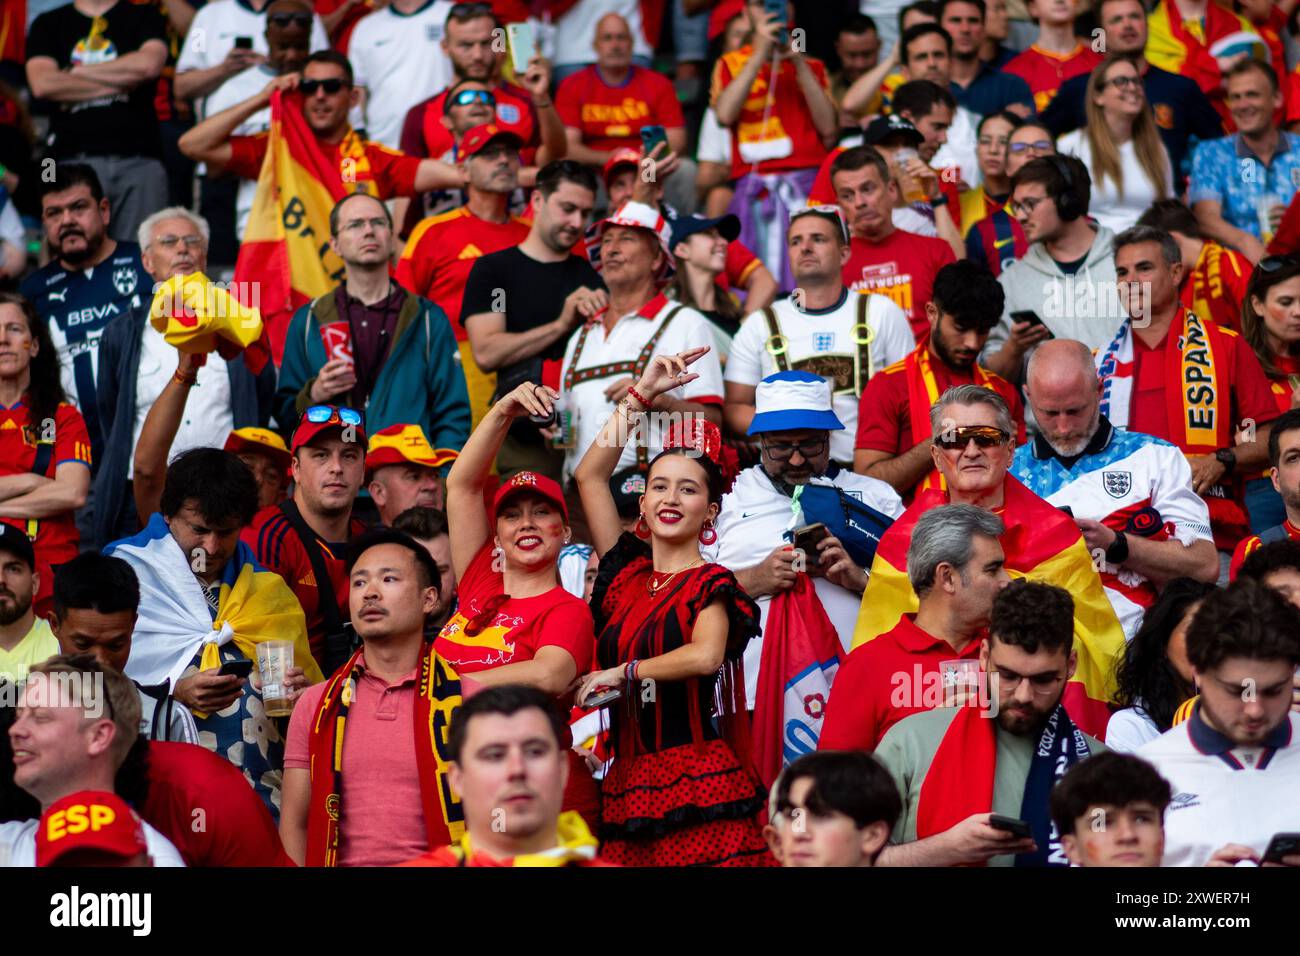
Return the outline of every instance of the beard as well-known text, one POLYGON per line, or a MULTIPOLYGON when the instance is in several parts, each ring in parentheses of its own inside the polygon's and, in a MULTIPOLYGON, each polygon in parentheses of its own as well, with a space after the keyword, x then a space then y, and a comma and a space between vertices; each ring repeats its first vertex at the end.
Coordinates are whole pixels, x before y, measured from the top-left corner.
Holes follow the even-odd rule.
POLYGON ((1099 428, 1100 420, 1100 404, 1095 409, 1089 426, 1085 434, 1072 440, 1066 441, 1052 438, 1046 432, 1042 432, 1043 438, 1052 449, 1063 458, 1073 458, 1078 456, 1082 453, 1094 436, 1099 428))
POLYGON ((22 618, 32 606, 33 595, 29 592, 22 597, 7 589, 0 588, 0 626, 7 626, 14 623, 22 618))
POLYGON ((951 368, 964 370, 973 367, 978 357, 968 362, 961 362, 953 355, 941 334, 931 334, 931 343, 933 350, 943 363, 951 368))

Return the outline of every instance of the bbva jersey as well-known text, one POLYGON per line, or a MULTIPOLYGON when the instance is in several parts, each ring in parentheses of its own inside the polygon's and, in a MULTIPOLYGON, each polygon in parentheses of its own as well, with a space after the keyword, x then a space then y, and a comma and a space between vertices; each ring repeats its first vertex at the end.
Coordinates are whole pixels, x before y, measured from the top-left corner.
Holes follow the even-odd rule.
MULTIPOLYGON (((1043 447, 1035 440, 1017 448, 1010 472, 1026 486, 1055 507, 1068 507, 1075 518, 1093 519, 1128 535, 1162 540, 1175 538, 1187 546, 1199 539, 1212 540, 1208 506, 1193 490, 1190 467, 1184 454, 1170 442, 1149 435, 1118 428, 1103 420, 1102 428, 1110 431, 1099 450, 1091 442, 1088 451, 1068 470, 1055 455, 1042 455, 1043 447)), ((1107 595, 1128 639, 1132 639, 1146 610, 1157 596, 1151 582, 1136 572, 1108 563, 1100 553, 1094 555, 1107 595)))
POLYGON ((68 398, 81 412, 91 439, 93 462, 101 461, 103 440, 96 400, 96 384, 98 380, 98 343, 110 321, 151 299, 153 281, 144 268, 137 243, 119 241, 113 254, 102 262, 87 269, 66 269, 55 259, 26 279, 21 286, 21 293, 30 300, 47 323, 53 343, 59 354, 64 388, 68 398))

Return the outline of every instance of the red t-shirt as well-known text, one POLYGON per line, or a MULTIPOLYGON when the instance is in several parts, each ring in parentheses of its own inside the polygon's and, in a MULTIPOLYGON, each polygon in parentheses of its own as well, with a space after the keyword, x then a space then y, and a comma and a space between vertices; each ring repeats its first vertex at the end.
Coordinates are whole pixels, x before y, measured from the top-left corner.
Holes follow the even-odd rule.
POLYGON ((594 64, 562 80, 556 94, 555 105, 564 125, 581 131, 583 144, 594 150, 611 151, 620 147, 641 148, 639 132, 643 126, 660 125, 668 129, 685 127, 685 120, 672 83, 665 76, 633 65, 627 78, 620 86, 610 86, 602 77, 597 66, 594 64))
MULTIPOLYGON (((1230 582, 1236 580, 1241 566, 1250 555, 1262 545, 1259 535, 1252 535, 1239 542, 1233 553, 1230 564, 1229 573, 1230 582)), ((1300 527, 1296 527, 1289 519, 1282 524, 1287 536, 1292 541, 1300 542, 1300 527)))
MULTIPOLYGON (((908 378, 905 362, 897 362, 871 377, 859 400, 859 413, 855 448, 884 452, 895 456, 905 453, 917 444, 918 440, 912 433, 908 378)), ((940 395, 950 387, 975 383, 974 371, 959 372, 950 368, 931 353, 930 366, 940 395)), ((1007 403, 1020 432, 1019 441, 1024 442, 1023 407, 1018 390, 999 376, 989 373, 997 392, 1007 403)))
MULTIPOLYGON (((415 194, 415 181, 420 161, 372 141, 364 141, 364 163, 341 155, 340 144, 326 144, 318 140, 317 144, 330 164, 338 164, 340 175, 345 181, 373 184, 375 195, 382 200, 415 194)), ((260 133, 253 136, 234 136, 229 139, 233 154, 224 168, 228 171, 245 179, 258 179, 268 146, 269 133, 260 133)))
POLYGON ((422 220, 412 233, 405 247, 395 273, 396 280, 410 292, 428 299, 443 309, 450 321, 458 342, 467 340, 467 335, 461 323, 461 306, 466 283, 475 261, 482 256, 516 246, 526 238, 530 230, 530 222, 514 215, 504 223, 494 223, 478 218, 463 206, 450 212, 422 220))
MULTIPOLYGON (((324 661, 325 619, 319 601, 317 580, 305 547, 287 518, 276 504, 259 510, 252 523, 241 532, 241 540, 253 550, 259 563, 280 575, 298 599, 305 614, 311 652, 318 663, 324 661)), ((349 588, 342 548, 345 543, 329 543, 318 538, 342 619, 346 621, 349 616, 349 588)), ((355 537, 365 532, 366 526, 357 519, 352 518, 349 535, 355 537)))
MULTIPOLYGON (((444 104, 448 90, 443 91, 409 109, 403 126, 400 143, 402 153, 409 157, 424 158, 442 158, 455 146, 453 135, 441 121, 444 114, 444 104)), ((498 125, 517 133, 526 145, 521 152, 522 165, 533 165, 538 141, 538 131, 535 111, 529 93, 518 86, 502 83, 492 89, 496 102, 496 120, 498 125)))
POLYGON ((149 747, 147 800, 138 808, 142 818, 175 844, 188 867, 268 867, 295 866, 281 845, 276 825, 263 803, 234 764, 202 747, 186 743, 150 741, 149 747))
MULTIPOLYGON (((348 51, 351 35, 358 21, 373 10, 372 5, 364 0, 347 11, 329 34, 329 38, 332 48, 345 55, 348 51)), ((314 12, 324 21, 325 16, 334 12, 344 5, 345 0, 314 0, 314 12)))
MULTIPOLYGON (((732 178, 737 179, 754 169, 762 173, 817 168, 827 152, 809 114, 807 103, 799 87, 795 67, 791 59, 782 59, 776 76, 774 97, 771 92, 772 68, 770 62, 762 67, 741 110, 737 123, 732 128, 732 178)), ((711 104, 716 104, 717 98, 741 70, 752 54, 752 47, 746 46, 739 50, 723 55, 714 66, 711 87, 711 104)), ((825 90, 829 91, 826 69, 820 60, 809 57, 806 61, 825 90)))
POLYGON ((743 288, 753 271, 762 264, 757 255, 739 240, 728 242, 724 271, 717 278, 717 283, 727 290, 743 288))
POLYGON ((1002 69, 1006 72, 1021 77, 1029 85, 1034 97, 1036 111, 1040 113, 1044 111, 1065 81, 1076 76, 1090 73, 1103 59, 1102 55, 1093 51, 1090 46, 1080 43, 1071 53, 1064 55, 1048 52, 1034 45, 1009 61, 1002 69))
POLYGON ((844 282, 852 291, 884 294, 906 312, 918 344, 929 334, 929 325, 924 306, 931 300, 934 277, 942 267, 956 260, 948 242, 938 238, 922 236, 896 229, 882 242, 876 244, 855 236, 851 241, 851 255, 842 272, 844 282))
POLYGON ((939 675, 941 661, 978 659, 981 641, 972 639, 960 654, 946 642, 917 627, 914 614, 905 614, 893 629, 854 650, 837 672, 817 748, 823 750, 874 750, 890 728, 903 718, 944 705, 939 675))
POLYGON ((493 568, 493 549, 490 542, 482 547, 458 582, 458 604, 456 612, 439 634, 434 648, 458 673, 469 674, 512 663, 532 660, 541 647, 556 646, 573 656, 579 675, 589 672, 594 658, 595 642, 592 614, 586 603, 557 584, 552 590, 529 598, 511 599, 499 607, 494 618, 475 636, 464 634, 466 624, 481 612, 489 599, 504 593, 503 573, 493 568))
MULTIPOLYGON (((58 465, 75 461, 91 468, 91 446, 83 415, 70 403, 61 403, 56 410, 51 435, 45 435, 38 425, 34 431, 29 425, 27 405, 20 401, 11 408, 0 407, 0 477, 29 473, 36 462, 38 438, 53 437, 54 445, 45 477, 53 478, 58 465)), ((79 549, 79 538, 74 511, 70 510, 54 516, 42 518, 34 522, 36 533, 33 543, 41 586, 34 598, 38 614, 44 614, 52 592, 54 574, 51 567, 76 557, 79 549)), ((29 522, 19 518, 0 518, 3 522, 31 534, 29 522)))
MULTIPOLYGON (((809 195, 808 204, 813 205, 838 205, 838 199, 832 184, 831 167, 836 157, 847 149, 841 146, 834 149, 830 152, 820 166, 809 195)), ((961 217, 961 201, 958 181, 950 181, 940 176, 939 181, 940 191, 947 197, 949 207, 955 217, 961 217)), ((961 224, 957 223, 959 229, 961 224)))

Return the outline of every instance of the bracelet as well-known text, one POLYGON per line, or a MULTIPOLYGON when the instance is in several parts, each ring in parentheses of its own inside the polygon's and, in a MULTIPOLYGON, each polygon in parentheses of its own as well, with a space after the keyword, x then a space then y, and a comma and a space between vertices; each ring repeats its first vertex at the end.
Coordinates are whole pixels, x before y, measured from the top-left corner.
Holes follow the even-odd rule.
POLYGON ((949 201, 948 197, 941 191, 937 196, 929 200, 930 204, 935 207, 940 206, 947 205, 949 201))
POLYGON ((193 387, 197 382, 197 371, 192 375, 183 375, 179 369, 173 373, 172 379, 177 383, 189 387, 193 387))
POLYGON ((644 407, 642 409, 647 411, 651 409, 652 403, 644 398, 641 394, 636 391, 634 387, 628 387, 628 394, 644 407))
POLYGON ((634 684, 636 678, 636 671, 640 662, 639 659, 634 659, 626 665, 625 672, 625 680, 628 685, 634 684))

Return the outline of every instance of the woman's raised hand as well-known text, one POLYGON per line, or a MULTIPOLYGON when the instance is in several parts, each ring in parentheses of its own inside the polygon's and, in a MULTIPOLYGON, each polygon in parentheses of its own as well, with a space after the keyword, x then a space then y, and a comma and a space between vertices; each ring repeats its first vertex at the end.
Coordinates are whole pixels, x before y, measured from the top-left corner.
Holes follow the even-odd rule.
POLYGON ((660 395, 698 379, 700 374, 688 371, 688 367, 710 351, 710 346, 701 346, 673 355, 657 355, 646 368, 635 389, 646 401, 653 402, 660 395))
POLYGON ((534 417, 543 418, 550 416, 559 398, 559 393, 548 387, 530 382, 524 382, 498 401, 496 406, 506 418, 534 417))

